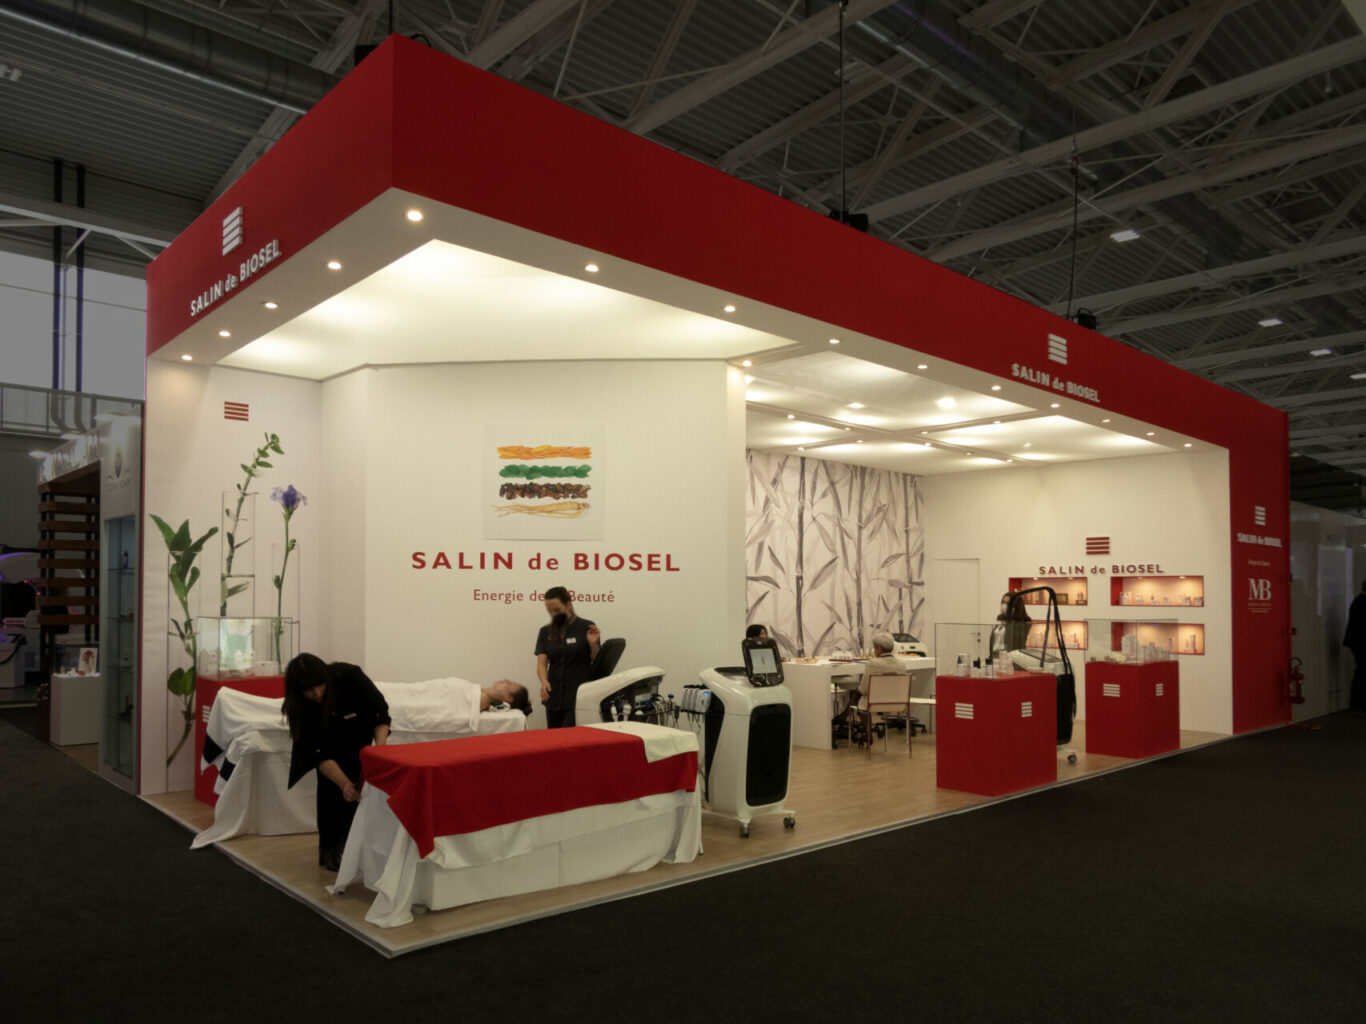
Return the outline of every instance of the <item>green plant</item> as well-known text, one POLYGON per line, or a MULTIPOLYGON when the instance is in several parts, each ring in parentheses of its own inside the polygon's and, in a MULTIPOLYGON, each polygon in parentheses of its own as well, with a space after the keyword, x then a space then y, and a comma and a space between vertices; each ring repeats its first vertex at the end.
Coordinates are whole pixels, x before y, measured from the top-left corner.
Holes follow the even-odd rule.
POLYGON ((196 681, 197 643, 194 620, 190 610, 189 595, 200 575, 200 569, 193 564, 205 544, 219 530, 215 526, 196 540, 192 539, 188 519, 174 529, 157 515, 150 515, 162 536, 171 557, 168 572, 169 582, 180 606, 183 620, 170 617, 171 633, 177 636, 190 660, 190 668, 172 668, 167 679, 167 690, 181 699, 184 728, 180 739, 167 759, 167 766, 172 763, 191 733, 194 719, 193 702, 196 681))
POLYGON ((247 588, 247 583, 229 584, 235 554, 250 542, 250 537, 239 541, 238 534, 243 506, 253 479, 260 474, 261 470, 274 467, 267 459, 271 454, 284 455, 278 435, 266 432, 264 445, 257 449, 251 464, 240 464, 245 476, 242 483, 236 485, 237 493, 235 507, 230 511, 225 508, 224 513, 231 515, 231 529, 225 528, 224 535, 227 547, 224 563, 220 576, 220 617, 228 616, 228 599, 247 588))

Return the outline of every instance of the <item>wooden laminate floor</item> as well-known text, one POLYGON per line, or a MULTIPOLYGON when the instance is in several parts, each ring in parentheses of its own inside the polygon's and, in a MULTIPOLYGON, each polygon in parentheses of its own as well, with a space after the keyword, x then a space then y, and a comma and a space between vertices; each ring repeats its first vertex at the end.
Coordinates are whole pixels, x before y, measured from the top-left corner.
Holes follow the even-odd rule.
MULTIPOLYGON (((755 819, 748 839, 742 839, 735 821, 707 814, 703 822, 703 854, 690 864, 660 864, 646 872, 421 914, 410 925, 384 930, 363 920, 373 895, 359 885, 336 897, 324 889, 335 877, 316 866, 316 834, 272 837, 245 835, 217 844, 225 854, 261 878, 309 905, 347 931, 388 956, 570 910, 676 885, 1010 798, 993 798, 935 787, 935 736, 916 736, 913 758, 907 758, 903 734, 892 732, 886 752, 878 740, 871 751, 793 749, 787 807, 796 812, 797 828, 786 830, 780 816, 755 819)), ((1085 753, 1085 722, 1076 722, 1072 746, 1078 756, 1073 766, 1058 752, 1058 785, 1137 763, 1130 759, 1085 753)), ((213 810, 197 801, 189 791, 143 798, 196 833, 212 824, 213 810)), ((1187 749, 1228 738, 1217 734, 1181 732, 1181 747, 1187 749)))

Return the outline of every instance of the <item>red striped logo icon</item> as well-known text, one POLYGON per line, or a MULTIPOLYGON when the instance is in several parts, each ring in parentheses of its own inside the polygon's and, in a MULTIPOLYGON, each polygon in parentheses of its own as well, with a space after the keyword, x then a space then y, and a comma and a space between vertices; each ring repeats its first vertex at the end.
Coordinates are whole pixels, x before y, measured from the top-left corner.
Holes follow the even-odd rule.
POLYGON ((1110 554, 1110 537, 1087 537, 1085 540, 1085 550, 1087 555, 1106 555, 1110 554))
POLYGON ((232 420, 245 422, 249 420, 249 405, 246 403, 224 401, 224 418, 228 420, 232 420))

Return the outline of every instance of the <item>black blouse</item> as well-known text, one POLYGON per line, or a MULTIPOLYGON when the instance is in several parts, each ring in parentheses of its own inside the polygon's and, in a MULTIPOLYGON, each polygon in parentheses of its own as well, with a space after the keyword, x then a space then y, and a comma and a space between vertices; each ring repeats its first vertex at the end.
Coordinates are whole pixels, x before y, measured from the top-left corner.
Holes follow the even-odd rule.
POLYGON ((387 702, 376 686, 358 666, 346 663, 334 663, 328 666, 330 677, 327 695, 322 703, 306 707, 301 732, 293 744, 288 785, 292 786, 324 760, 336 760, 348 777, 358 777, 360 749, 371 743, 376 726, 392 724, 387 702))
POLYGON ((588 680, 591 673, 592 655, 587 633, 594 624, 591 620, 576 618, 565 626, 561 638, 551 638, 549 623, 539 630, 534 654, 548 656, 547 675, 550 686, 550 695, 544 706, 553 709, 571 709, 575 706, 576 692, 579 685, 588 680))

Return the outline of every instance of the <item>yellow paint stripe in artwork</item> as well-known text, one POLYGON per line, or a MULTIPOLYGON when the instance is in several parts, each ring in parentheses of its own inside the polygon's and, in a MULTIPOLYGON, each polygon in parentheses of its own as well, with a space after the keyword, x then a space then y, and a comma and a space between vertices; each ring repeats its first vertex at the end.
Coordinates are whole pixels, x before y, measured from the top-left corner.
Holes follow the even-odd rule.
POLYGON ((518 445, 498 446, 499 458, 517 460, 563 458, 586 459, 593 457, 591 447, 583 446, 563 446, 541 445, 533 447, 518 445))

